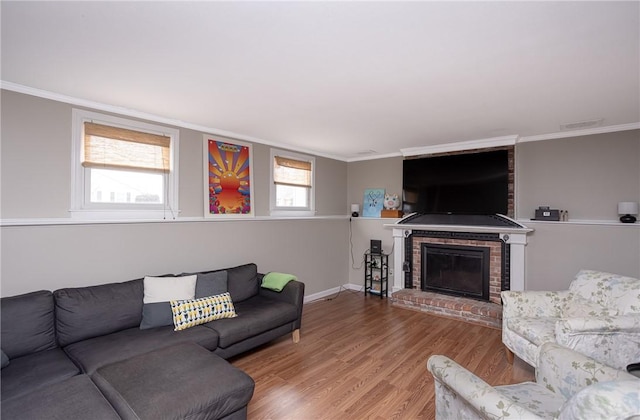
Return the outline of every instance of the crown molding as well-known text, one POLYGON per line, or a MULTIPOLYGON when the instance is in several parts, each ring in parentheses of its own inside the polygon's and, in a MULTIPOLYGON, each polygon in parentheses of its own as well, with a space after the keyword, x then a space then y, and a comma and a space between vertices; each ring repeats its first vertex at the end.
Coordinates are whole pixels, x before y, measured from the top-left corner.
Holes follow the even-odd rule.
POLYGON ((496 147, 515 145, 518 138, 517 134, 516 135, 504 136, 466 141, 453 143, 429 146, 406 148, 400 150, 404 157, 411 156, 432 154, 467 150, 476 149, 496 147))
POLYGON ((197 131, 214 136, 217 136, 275 147, 326 158, 342 161, 348 161, 345 157, 327 154, 310 149, 296 147, 289 144, 275 142, 259 138, 228 131, 195 124, 168 118, 127 108, 120 107, 83 99, 22 85, 11 82, 0 80, 0 88, 6 90, 60 102, 91 109, 154 122, 197 131))
POLYGON ((519 137, 518 143, 540 141, 563 138, 584 136, 597 134, 601 134, 640 129, 640 122, 636 122, 632 123, 598 127, 579 130, 565 131, 545 134, 541 135, 525 136, 519 137))
POLYGON ((391 152, 393 153, 382 154, 368 155, 370 156, 355 157, 346 159, 346 162, 350 163, 351 162, 365 161, 372 160, 376 160, 386 158, 394 157, 398 157, 402 156, 402 152, 391 152))

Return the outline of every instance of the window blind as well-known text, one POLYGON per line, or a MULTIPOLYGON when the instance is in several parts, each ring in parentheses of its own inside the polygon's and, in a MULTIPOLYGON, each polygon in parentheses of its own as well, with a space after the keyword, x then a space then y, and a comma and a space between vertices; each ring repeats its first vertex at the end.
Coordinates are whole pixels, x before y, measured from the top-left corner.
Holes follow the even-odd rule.
POLYGON ((170 137, 110 126, 89 122, 84 122, 84 154, 82 162, 83 167, 110 169, 128 169, 161 172, 170 172, 170 149, 171 141, 170 137))
POLYGON ((311 179, 312 167, 311 162, 278 156, 274 156, 274 183, 280 185, 300 186, 304 187, 311 188, 312 184, 311 179))

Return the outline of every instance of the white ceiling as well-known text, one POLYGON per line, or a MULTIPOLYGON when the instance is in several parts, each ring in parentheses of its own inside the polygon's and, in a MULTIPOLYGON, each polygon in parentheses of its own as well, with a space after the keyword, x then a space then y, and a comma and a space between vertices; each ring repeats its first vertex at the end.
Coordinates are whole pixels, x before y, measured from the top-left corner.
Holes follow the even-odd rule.
POLYGON ((618 2, 98 2, 1 2, 2 86, 28 87, 201 127, 212 132, 348 160, 398 153, 402 149, 471 141, 509 135, 529 137, 561 132, 561 124, 602 118, 601 127, 631 124, 640 122, 640 2, 618 2))

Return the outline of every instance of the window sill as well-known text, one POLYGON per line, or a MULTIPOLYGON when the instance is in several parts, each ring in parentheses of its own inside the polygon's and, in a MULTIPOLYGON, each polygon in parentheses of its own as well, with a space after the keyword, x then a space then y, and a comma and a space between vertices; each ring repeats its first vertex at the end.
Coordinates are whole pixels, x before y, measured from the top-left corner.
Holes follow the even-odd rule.
POLYGON ((174 219, 119 219, 121 220, 96 219, 92 220, 88 219, 83 220, 68 218, 32 218, 10 219, 0 219, 0 227, 36 226, 76 225, 118 224, 136 224, 159 223, 200 223, 241 222, 294 220, 298 221, 309 220, 315 221, 326 220, 348 220, 351 216, 343 215, 335 215, 333 216, 285 217, 265 216, 227 219, 219 218, 214 219, 202 217, 182 217, 174 219))

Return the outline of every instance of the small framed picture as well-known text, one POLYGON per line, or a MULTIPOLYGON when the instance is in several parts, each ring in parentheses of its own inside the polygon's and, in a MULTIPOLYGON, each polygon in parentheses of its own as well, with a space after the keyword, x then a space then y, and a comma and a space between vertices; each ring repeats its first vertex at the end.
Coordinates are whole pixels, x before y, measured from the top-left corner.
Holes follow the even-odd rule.
POLYGON ((364 196, 362 217, 381 217, 381 212, 383 208, 384 198, 385 189, 365 189, 364 196))

